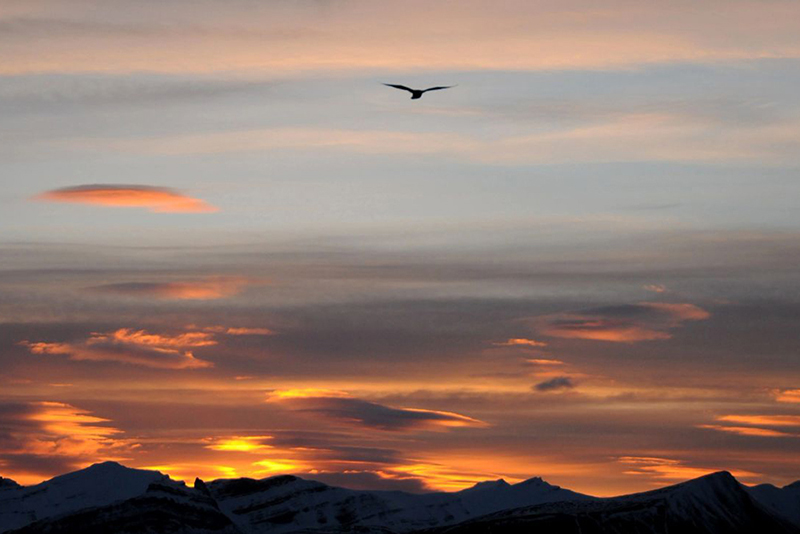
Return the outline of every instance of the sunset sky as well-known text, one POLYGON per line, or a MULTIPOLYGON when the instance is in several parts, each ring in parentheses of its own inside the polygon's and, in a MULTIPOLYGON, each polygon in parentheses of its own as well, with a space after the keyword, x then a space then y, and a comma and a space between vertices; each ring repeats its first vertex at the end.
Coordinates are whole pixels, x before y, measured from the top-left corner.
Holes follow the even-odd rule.
POLYGON ((28 484, 108 459, 188 480, 289 473, 354 488, 455 491, 486 479, 517 481, 535 476, 578 491, 606 495, 649 489, 726 468, 745 483, 786 484, 800 478, 800 5, 796 0, 611 0, 502 0, 484 1, 268 0, 2 0, 0 12, 0 475, 28 484), (416 99, 381 83, 458 86, 416 99))

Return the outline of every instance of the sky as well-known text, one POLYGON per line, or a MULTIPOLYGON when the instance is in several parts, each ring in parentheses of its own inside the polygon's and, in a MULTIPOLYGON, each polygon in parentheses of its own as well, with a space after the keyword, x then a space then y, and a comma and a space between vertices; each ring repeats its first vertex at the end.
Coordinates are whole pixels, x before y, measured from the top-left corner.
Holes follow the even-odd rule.
POLYGON ((725 469, 746 483, 787 484, 800 478, 800 179, 800 4, 793 0, 558 1, 174 0, 3 0, 0 14, 0 475, 28 485, 107 459, 187 480, 294 474, 352 488, 452 491, 498 477, 513 482, 536 476, 574 490, 603 496, 649 489, 725 469), (382 82, 419 87, 457 85, 416 100, 382 82))

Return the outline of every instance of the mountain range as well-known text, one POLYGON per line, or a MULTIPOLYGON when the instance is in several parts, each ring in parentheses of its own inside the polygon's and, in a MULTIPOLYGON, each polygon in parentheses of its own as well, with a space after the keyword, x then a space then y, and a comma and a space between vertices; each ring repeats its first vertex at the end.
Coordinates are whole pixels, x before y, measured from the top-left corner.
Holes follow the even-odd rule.
POLYGON ((718 533, 800 533, 800 481, 781 488, 766 484, 749 487, 738 482, 730 473, 720 472, 648 492, 609 498, 598 498, 554 486, 537 477, 514 485, 501 480, 484 482, 459 492, 414 494, 397 491, 370 491, 346 489, 288 475, 256 480, 246 478, 217 480, 207 483, 197 478, 192 488, 159 472, 129 468, 113 462, 105 462, 31 486, 22 486, 0 476, 0 534, 124 533, 247 534, 274 533, 454 534, 534 532, 538 534, 718 533))

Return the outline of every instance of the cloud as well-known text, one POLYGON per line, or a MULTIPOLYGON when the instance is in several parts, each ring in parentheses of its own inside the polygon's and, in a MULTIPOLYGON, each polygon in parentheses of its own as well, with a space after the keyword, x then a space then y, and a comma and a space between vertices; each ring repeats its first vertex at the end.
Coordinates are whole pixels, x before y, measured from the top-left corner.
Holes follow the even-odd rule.
POLYGON ((657 293, 663 293, 667 292, 667 290, 666 286, 659 284, 649 284, 642 286, 645 290, 657 293))
POLYGON ((525 363, 532 365, 548 366, 559 365, 563 365, 564 363, 563 361, 552 359, 545 359, 537 358, 535 359, 525 359, 525 363))
MULTIPOLYGON (((622 456, 616 460, 627 467, 625 474, 652 477, 658 480, 678 481, 701 477, 721 470, 721 468, 710 468, 686 466, 683 461, 675 459, 655 457, 629 456, 622 456)), ((752 477, 756 474, 742 469, 730 472, 738 478, 752 477)))
POLYGON ((542 347, 547 346, 547 343, 530 339, 522 338, 511 338, 504 342, 493 343, 493 345, 498 346, 509 346, 532 347, 542 347))
POLYGON ((248 282, 245 278, 237 277, 214 277, 205 280, 165 282, 134 282, 110 284, 90 288, 95 291, 140 298, 152 298, 168 300, 215 300, 238 294, 248 282))
POLYGON ((697 428, 707 429, 744 436, 761 437, 790 437, 796 435, 771 429, 755 427, 734 426, 712 425, 705 424, 703 425, 697 425, 697 428))
POLYGON ((776 393, 776 399, 778 402, 793 403, 800 403, 800 389, 790 389, 786 390, 783 390, 776 393))
POLYGON ((270 393, 267 400, 286 403, 290 409, 320 417, 358 426, 390 431, 406 431, 424 429, 438 429, 456 427, 482 427, 487 426, 486 422, 453 412, 410 408, 395 408, 353 397, 345 392, 314 389, 307 390, 281 390, 270 393))
POLYGON ((25 484, 38 482, 45 477, 80 468, 97 461, 116 459, 134 449, 137 444, 119 437, 122 431, 109 425, 110 421, 69 404, 58 402, 33 402, 21 404, 0 404, 0 462, 3 466, 3 474, 25 484))
POLYGON ((362 70, 391 69, 403 72, 423 70, 502 70, 619 68, 638 64, 730 61, 740 59, 798 56, 795 24, 800 12, 794 2, 724 2, 712 0, 694 5, 689 12, 682 3, 572 2, 568 6, 548 0, 535 3, 505 0, 488 7, 484 2, 460 2, 457 6, 418 1, 402 3, 332 2, 267 3, 255 10, 249 2, 237 2, 225 8, 214 2, 180 3, 174 14, 164 14, 147 5, 105 11, 97 0, 86 2, 80 20, 61 2, 14 2, 34 7, 15 7, 0 23, 6 45, 0 51, 0 70, 5 73, 78 72, 260 72, 281 73, 314 70, 362 70), (725 9, 725 26, 719 25, 720 10, 725 9), (418 17, 424 9, 428 17, 418 17))
POLYGON ((541 382, 532 387, 534 390, 543 392, 574 388, 575 385, 571 378, 566 376, 559 376, 541 382))
POLYGON ((108 207, 137 208, 144 208, 156 213, 211 213, 219 210, 215 207, 202 200, 190 197, 168 188, 134 185, 109 185, 98 184, 78 186, 60 189, 45 192, 35 197, 36 200, 93 205, 108 207))
POLYGON ((206 448, 217 451, 258 453, 273 447, 265 442, 273 439, 272 436, 234 436, 232 437, 211 439, 206 448))
POLYGON ((710 313, 692 304, 676 303, 641 302, 641 303, 595 309, 580 313, 570 313, 547 316, 535 319, 533 323, 535 330, 546 336, 570 339, 580 339, 624 343, 670 339, 673 335, 668 331, 680 326, 687 321, 697 321, 709 318, 710 313))
POLYGON ((717 417, 719 421, 729 422, 750 425, 754 425, 777 426, 781 427, 785 426, 796 427, 800 427, 800 415, 726 415, 717 417))
POLYGON ((212 326, 203 328, 203 331, 219 333, 231 336, 267 336, 274 335, 275 331, 267 328, 259 327, 234 327, 212 326))
POLYGON ((213 346, 217 344, 210 332, 186 332, 171 336, 149 333, 143 330, 135 330, 124 328, 108 333, 93 333, 85 340, 78 343, 21 341, 20 345, 27 347, 32 354, 43 355, 68 355, 71 360, 82 361, 108 361, 166 369, 196 369, 214 366, 212 362, 195 358, 189 349, 213 346))

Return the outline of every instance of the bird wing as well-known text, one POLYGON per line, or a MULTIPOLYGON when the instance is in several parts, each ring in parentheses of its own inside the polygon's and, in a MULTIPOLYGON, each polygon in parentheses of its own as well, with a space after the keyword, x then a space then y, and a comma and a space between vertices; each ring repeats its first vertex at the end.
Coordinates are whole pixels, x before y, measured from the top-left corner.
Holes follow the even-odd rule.
POLYGON ((383 85, 411 92, 412 92, 413 94, 414 90, 410 88, 403 85, 394 84, 390 84, 384 83, 383 85))
POLYGON ((428 88, 423 90, 423 92, 446 89, 454 87, 456 87, 456 85, 452 85, 454 86, 439 86, 428 88))

